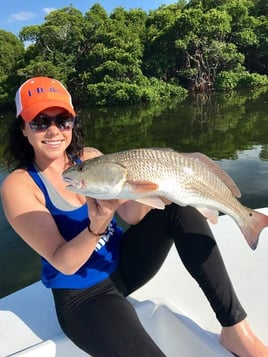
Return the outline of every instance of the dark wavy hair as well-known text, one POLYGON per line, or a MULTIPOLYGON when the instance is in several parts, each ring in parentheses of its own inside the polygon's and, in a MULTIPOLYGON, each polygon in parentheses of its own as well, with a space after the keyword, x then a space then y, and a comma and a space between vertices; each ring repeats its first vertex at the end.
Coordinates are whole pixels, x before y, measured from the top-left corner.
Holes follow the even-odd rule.
MULTIPOLYGON (((22 130, 24 127, 25 123, 21 116, 17 117, 9 125, 7 134, 8 136, 7 140, 7 144, 4 151, 3 156, 9 170, 28 167, 27 166, 34 161, 34 151, 32 146, 29 142, 27 138, 23 135, 22 130)), ((84 144, 84 136, 82 128, 77 116, 72 133, 72 139, 70 144, 66 150, 68 156, 71 164, 74 163, 75 158, 80 158, 83 152, 84 144)))

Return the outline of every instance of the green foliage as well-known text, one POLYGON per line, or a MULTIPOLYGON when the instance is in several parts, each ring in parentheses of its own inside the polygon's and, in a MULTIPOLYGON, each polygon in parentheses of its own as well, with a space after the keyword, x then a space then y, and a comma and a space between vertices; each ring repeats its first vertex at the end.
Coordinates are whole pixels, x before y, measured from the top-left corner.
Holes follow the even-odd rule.
POLYGON ((153 78, 151 80, 147 80, 147 84, 142 86, 134 83, 127 83, 118 81, 107 83, 102 82, 95 84, 89 84, 87 87, 87 96, 86 101, 89 105, 100 106, 118 106, 127 104, 150 103, 157 101, 162 101, 172 97, 176 97, 180 100, 184 99, 187 95, 187 91, 181 87, 166 83, 153 78))
POLYGON ((228 90, 232 90, 236 88, 240 77, 240 73, 239 72, 229 71, 222 71, 217 77, 215 81, 215 85, 216 89, 224 91, 228 90))
POLYGON ((84 18, 81 12, 71 6, 52 11, 47 15, 43 24, 39 25, 24 27, 20 33, 21 40, 26 41, 30 41, 31 45, 27 48, 25 53, 26 65, 19 70, 26 78, 35 75, 43 75, 54 76, 59 79, 67 82, 69 76, 75 71, 74 64, 81 45, 84 39, 83 34, 84 18))
POLYGON ((237 85, 237 88, 257 88, 261 86, 268 86, 268 76, 257 74, 259 73, 252 73, 244 72, 241 76, 237 85))
POLYGON ((19 34, 19 37, 21 41, 26 42, 26 41, 33 42, 37 42, 39 38, 40 34, 40 26, 36 25, 31 26, 23 27, 19 34))
POLYGON ((261 75, 257 73, 250 73, 241 68, 240 70, 234 71, 222 71, 217 78, 215 84, 217 89, 223 91, 237 89, 253 88, 257 88, 268 85, 268 76, 261 75))
POLYGON ((24 48, 22 42, 20 42, 16 36, 9 32, 4 31, 0 29, 0 75, 6 74, 4 75, 6 75, 12 72, 17 62, 21 60, 24 53, 24 48))
POLYGON ((12 33, 0 30, 0 106, 3 107, 10 103, 10 97, 14 98, 14 94, 17 83, 16 72, 18 66, 22 63, 23 59, 24 51, 24 47, 21 41, 14 35, 12 33))
POLYGON ((59 68, 54 65, 49 61, 45 61, 41 59, 39 61, 35 60, 30 61, 30 63, 22 69, 19 69, 18 72, 19 76, 27 78, 28 77, 43 76, 47 76, 57 78, 60 80, 64 81, 65 78, 62 78, 61 73, 59 68))
POLYGON ((185 92, 182 88, 202 93, 215 90, 231 90, 243 87, 266 86, 268 71, 268 26, 266 1, 260 0, 194 0, 190 1, 180 0, 174 4, 164 5, 153 11, 146 12, 141 9, 126 10, 122 7, 117 7, 109 15, 99 3, 94 4, 84 15, 71 5, 49 13, 42 24, 23 27, 18 38, 13 34, 0 30, 0 105, 11 103, 15 89, 23 80, 32 76, 45 75, 54 77, 64 82, 71 92, 76 103, 90 103, 97 106, 148 103, 176 96, 184 98, 185 92), (22 41, 28 44, 24 50, 22 41))

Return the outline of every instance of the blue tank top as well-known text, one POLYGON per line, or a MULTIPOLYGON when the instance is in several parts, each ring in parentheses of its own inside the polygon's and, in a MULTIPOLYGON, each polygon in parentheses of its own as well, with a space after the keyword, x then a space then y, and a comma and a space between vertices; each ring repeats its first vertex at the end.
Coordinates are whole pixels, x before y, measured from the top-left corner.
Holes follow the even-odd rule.
MULTIPOLYGON (((102 235, 94 251, 84 265, 75 273, 71 275, 65 275, 56 269, 45 259, 41 256, 42 268, 41 280, 47 288, 58 288, 79 289, 91 287, 107 278, 118 267, 119 247, 120 241, 122 234, 122 229, 118 227, 115 218, 114 218, 109 225, 104 235, 102 235)), ((88 209, 86 204, 78 208, 70 207, 66 209, 58 208, 51 196, 50 198, 49 190, 46 183, 34 165, 29 165, 27 171, 43 193, 45 198, 46 207, 51 213, 60 232, 67 242, 72 239, 88 226, 89 222, 88 215, 88 209)), ((60 200, 64 200, 55 189, 52 196, 58 195, 60 200)))

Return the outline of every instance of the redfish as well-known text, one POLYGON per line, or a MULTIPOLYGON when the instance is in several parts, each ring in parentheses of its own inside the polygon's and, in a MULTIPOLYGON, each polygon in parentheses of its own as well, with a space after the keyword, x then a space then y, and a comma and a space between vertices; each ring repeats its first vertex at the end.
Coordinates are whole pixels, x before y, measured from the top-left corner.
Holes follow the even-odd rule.
POLYGON ((127 199, 134 200, 159 209, 165 209, 165 199, 182 206, 191 206, 197 208, 211 223, 216 223, 219 211, 232 217, 239 227, 250 247, 256 249, 260 233, 268 224, 268 216, 242 205, 238 200, 241 195, 238 187, 228 174, 206 155, 199 153, 180 153, 170 149, 145 148, 122 151, 100 156, 83 162, 73 166, 64 171, 63 179, 69 183, 68 189, 83 195, 99 199, 127 199))

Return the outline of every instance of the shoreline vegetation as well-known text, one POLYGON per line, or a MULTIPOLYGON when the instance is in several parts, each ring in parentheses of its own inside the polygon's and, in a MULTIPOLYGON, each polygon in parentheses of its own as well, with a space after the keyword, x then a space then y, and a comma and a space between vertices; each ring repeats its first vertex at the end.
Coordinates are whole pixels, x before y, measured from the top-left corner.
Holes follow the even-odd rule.
POLYGON ((33 76, 50 76, 58 79, 64 83, 72 94, 75 105, 95 107, 113 107, 165 101, 170 99, 183 100, 190 93, 228 92, 247 88, 252 89, 268 86, 268 8, 265 0, 193 0, 176 2, 170 5, 162 5, 157 9, 146 12, 139 8, 126 10, 122 7, 116 7, 109 15, 100 4, 96 3, 84 14, 72 6, 52 11, 45 18, 41 25, 27 26, 22 28, 18 36, 0 29, 0 109, 12 107, 15 90, 24 80, 33 76))

